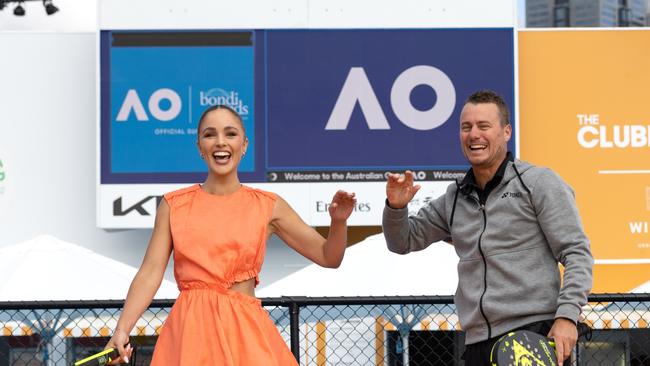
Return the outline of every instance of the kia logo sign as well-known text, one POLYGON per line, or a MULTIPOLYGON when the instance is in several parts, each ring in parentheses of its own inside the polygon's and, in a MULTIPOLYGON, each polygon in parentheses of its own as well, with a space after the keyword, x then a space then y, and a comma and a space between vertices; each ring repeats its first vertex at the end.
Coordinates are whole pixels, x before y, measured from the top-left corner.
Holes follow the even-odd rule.
POLYGON ((148 216, 151 214, 145 209, 144 205, 153 199, 155 199, 155 206, 157 208, 164 196, 152 195, 144 198, 132 205, 127 207, 123 207, 122 198, 121 196, 113 201, 113 216, 124 216, 134 211, 143 216, 148 216))

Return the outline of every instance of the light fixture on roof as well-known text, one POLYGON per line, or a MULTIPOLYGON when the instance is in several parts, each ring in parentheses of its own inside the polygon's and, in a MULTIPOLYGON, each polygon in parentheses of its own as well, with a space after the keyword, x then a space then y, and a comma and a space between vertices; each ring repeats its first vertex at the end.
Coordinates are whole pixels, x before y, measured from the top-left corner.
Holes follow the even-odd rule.
POLYGON ((25 14, 25 9, 21 6, 22 2, 19 2, 17 6, 14 9, 13 13, 17 16, 24 16, 25 14))
POLYGON ((59 11, 59 8, 53 4, 53 0, 0 0, 0 11, 7 7, 12 2, 17 4, 13 11, 14 15, 22 17, 26 14, 26 10, 23 3, 27 1, 42 1, 45 11, 49 15, 54 14, 59 11))
POLYGON ((51 15, 57 12, 60 9, 54 5, 52 0, 43 0, 43 5, 47 14, 50 15, 51 15))

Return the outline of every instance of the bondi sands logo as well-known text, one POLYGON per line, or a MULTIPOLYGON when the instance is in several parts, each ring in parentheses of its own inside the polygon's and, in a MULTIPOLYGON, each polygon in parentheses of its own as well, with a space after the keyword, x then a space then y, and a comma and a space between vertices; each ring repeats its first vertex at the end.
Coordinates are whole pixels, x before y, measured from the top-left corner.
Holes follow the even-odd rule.
POLYGON ((249 106, 241 99, 236 91, 229 91, 219 88, 213 88, 207 91, 200 91, 199 96, 200 100, 200 104, 202 107, 218 105, 226 105, 230 107, 243 117, 247 116, 249 113, 249 106))

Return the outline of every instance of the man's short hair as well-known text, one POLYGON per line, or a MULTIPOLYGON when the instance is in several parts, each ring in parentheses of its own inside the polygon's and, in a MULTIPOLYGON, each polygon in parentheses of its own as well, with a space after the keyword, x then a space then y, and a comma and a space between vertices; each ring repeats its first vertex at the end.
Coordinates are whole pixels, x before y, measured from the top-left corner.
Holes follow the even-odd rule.
POLYGON ((491 90, 480 90, 470 95, 465 102, 466 105, 468 103, 475 104, 492 103, 496 105, 498 109, 501 118, 500 122, 502 126, 506 126, 510 124, 510 116, 509 109, 504 99, 497 93, 491 90))

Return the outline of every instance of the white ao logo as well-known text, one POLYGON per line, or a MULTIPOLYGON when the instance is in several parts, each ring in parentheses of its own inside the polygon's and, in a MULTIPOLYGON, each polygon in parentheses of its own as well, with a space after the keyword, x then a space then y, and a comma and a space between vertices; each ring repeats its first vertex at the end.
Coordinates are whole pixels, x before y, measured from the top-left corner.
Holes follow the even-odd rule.
MULTIPOLYGON (((390 99, 392 108, 395 114, 404 125, 416 130, 430 130, 438 127, 447 121, 453 112, 456 101, 456 92, 453 84, 446 74, 433 66, 423 65, 417 65, 406 70, 397 77, 392 86, 390 99), (415 108, 410 101, 410 94, 417 85, 426 85, 430 87, 436 92, 437 98, 436 104, 428 110, 422 111, 415 108)), ((363 67, 351 68, 336 102, 325 128, 327 130, 346 130, 352 113, 357 102, 358 102, 370 130, 389 130, 390 126, 367 76, 363 67)))
MULTIPOLYGON (((153 92, 149 98, 147 104, 149 112, 155 119, 166 122, 172 120, 178 116, 181 110, 182 106, 181 98, 174 90, 166 88, 161 88, 153 92), (169 108, 165 110, 161 108, 160 104, 162 100, 167 100, 169 104, 169 108)), ((131 111, 134 111, 137 121, 148 121, 149 117, 136 90, 134 89, 129 89, 116 118, 116 121, 121 122, 127 121, 131 111)))

